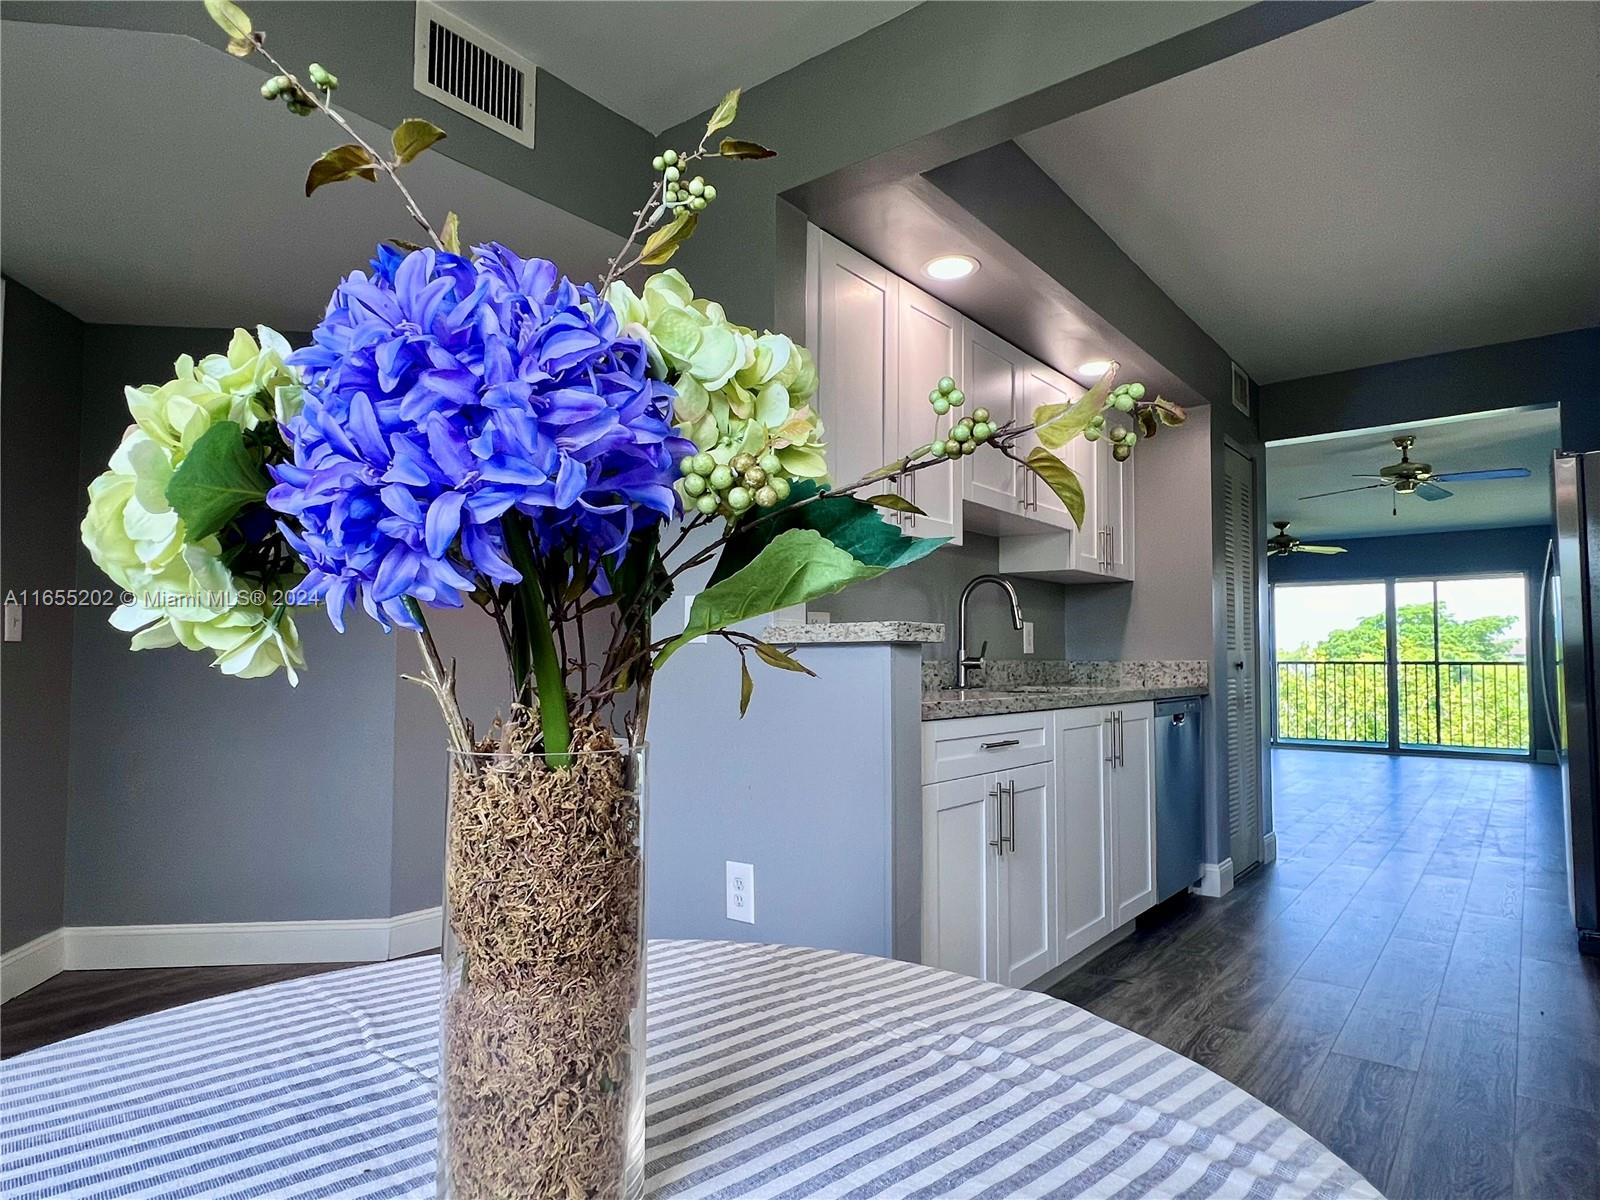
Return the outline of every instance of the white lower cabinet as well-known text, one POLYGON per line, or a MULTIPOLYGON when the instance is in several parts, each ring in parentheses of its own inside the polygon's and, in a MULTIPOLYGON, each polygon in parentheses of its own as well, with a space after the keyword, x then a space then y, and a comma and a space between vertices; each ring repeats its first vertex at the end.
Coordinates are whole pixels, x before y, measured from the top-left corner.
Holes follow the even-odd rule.
POLYGON ((1155 857, 1155 807, 1153 749, 1154 711, 1151 702, 1116 707, 1111 725, 1116 742, 1115 756, 1107 771, 1110 818, 1112 924, 1116 929, 1155 904, 1156 888, 1155 857))
POLYGON ((924 784, 922 960, 931 965, 1015 987, 1031 983, 1124 925, 1153 904, 1155 895, 1153 704, 1143 703, 997 718, 988 717, 925 723, 924 733, 924 784), (973 746, 995 757, 992 770, 972 770, 984 763, 973 746), (944 778, 958 761, 973 773, 944 778))
POLYGON ((1111 723, 1108 711, 1097 708, 1068 709, 1056 714, 1056 743, 1058 896, 1061 961, 1074 956, 1112 932, 1110 811, 1107 785, 1110 765, 1111 723))

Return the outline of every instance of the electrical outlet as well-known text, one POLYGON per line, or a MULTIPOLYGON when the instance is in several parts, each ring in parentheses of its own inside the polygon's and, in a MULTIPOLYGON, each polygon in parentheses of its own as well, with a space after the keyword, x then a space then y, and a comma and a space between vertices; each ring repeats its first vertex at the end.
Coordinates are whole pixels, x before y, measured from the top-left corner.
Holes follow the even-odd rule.
POLYGON ((831 613, 826 611, 808 610, 806 620, 808 624, 826 624, 831 623, 831 613))
POLYGON ((1033 654, 1035 649, 1034 630, 1034 624, 1030 621, 1023 621, 1022 626, 1022 654, 1033 654))
POLYGON ((22 638, 22 607, 20 603, 15 601, 7 601, 4 605, 4 619, 3 624, 4 642, 20 642, 22 638))
POLYGON ((755 923, 754 869, 752 864, 726 861, 726 915, 728 919, 751 924, 755 923))

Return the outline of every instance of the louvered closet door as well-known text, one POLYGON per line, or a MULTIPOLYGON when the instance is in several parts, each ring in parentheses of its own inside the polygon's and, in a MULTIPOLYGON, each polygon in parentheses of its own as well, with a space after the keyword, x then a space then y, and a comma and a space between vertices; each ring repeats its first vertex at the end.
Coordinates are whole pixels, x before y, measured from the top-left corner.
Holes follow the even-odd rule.
POLYGON ((1260 757, 1257 684, 1255 528, 1254 501, 1254 462, 1229 447, 1224 454, 1224 542, 1226 673, 1224 688, 1227 752, 1227 793, 1231 857, 1235 876, 1257 863, 1260 857, 1260 757))

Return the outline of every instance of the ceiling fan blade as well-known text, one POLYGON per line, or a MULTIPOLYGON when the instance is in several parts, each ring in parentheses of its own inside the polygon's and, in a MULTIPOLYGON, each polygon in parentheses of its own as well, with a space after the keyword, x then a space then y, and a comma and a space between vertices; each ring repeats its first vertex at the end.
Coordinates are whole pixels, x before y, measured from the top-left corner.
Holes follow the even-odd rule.
POLYGON ((1352 488, 1342 489, 1335 491, 1320 493, 1299 497, 1300 501, 1306 500, 1381 488, 1391 486, 1386 483, 1378 483, 1352 488))
POLYGON ((1432 482, 1459 482, 1519 478, 1527 478, 1532 473, 1526 468, 1503 468, 1447 473, 1432 476, 1432 482))
POLYGON ((1419 484, 1416 490, 1416 494, 1426 501, 1438 501, 1452 497, 1454 493, 1431 482, 1419 484))
POLYGON ((1300 552, 1328 555, 1329 554, 1341 554, 1346 552, 1346 548, 1326 545, 1307 545, 1303 544, 1295 548, 1300 552))

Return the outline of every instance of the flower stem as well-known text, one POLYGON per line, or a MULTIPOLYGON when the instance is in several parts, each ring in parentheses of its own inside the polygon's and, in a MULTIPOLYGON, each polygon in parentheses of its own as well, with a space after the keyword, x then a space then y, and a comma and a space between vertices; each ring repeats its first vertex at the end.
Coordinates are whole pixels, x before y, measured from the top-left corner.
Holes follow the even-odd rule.
POLYGON ((523 577, 516 587, 519 620, 516 632, 526 654, 536 692, 544 749, 552 767, 564 767, 570 764, 571 727, 564 673, 555 646, 549 606, 540 583, 528 523, 516 512, 507 512, 502 518, 504 537, 512 564, 523 577))

